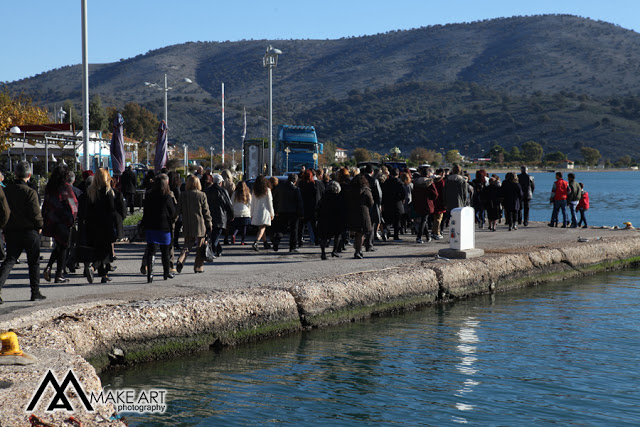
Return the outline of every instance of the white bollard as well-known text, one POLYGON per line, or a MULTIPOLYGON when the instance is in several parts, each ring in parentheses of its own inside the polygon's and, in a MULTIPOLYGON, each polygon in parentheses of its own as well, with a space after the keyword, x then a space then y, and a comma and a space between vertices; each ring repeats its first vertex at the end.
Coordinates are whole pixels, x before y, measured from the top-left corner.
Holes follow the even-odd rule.
POLYGON ((450 223, 450 249, 463 250, 475 248, 475 210, 470 207, 452 209, 450 223))
POLYGON ((475 211, 472 207, 454 208, 451 213, 450 226, 450 247, 439 250, 438 254, 444 258, 449 258, 464 259, 478 257, 484 255, 484 250, 475 248, 475 211))

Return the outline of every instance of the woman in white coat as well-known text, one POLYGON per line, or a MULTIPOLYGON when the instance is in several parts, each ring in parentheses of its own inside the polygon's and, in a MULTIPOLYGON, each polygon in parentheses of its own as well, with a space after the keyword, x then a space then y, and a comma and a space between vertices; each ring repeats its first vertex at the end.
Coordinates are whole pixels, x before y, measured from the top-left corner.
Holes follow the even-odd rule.
POLYGON ((253 250, 258 251, 258 245, 260 240, 263 240, 265 249, 270 249, 270 245, 267 241, 265 233, 266 228, 271 225, 271 222, 274 217, 274 212, 272 196, 268 183, 264 176, 261 175, 257 177, 253 186, 251 204, 251 225, 258 227, 258 231, 256 239, 253 245, 253 250))

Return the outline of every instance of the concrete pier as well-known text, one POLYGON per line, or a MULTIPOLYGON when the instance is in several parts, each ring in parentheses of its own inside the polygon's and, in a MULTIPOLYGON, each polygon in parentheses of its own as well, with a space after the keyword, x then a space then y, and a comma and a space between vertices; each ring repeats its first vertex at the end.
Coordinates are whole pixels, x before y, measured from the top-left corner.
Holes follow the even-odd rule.
POLYGON ((306 246, 299 254, 266 251, 254 252, 249 245, 226 246, 222 257, 205 267, 205 274, 193 274, 192 258, 175 280, 163 281, 161 273, 151 285, 139 272, 143 244, 121 244, 117 245, 118 267, 111 283, 89 285, 81 275, 70 275, 71 282, 63 285, 42 282, 42 291, 48 298, 42 302, 30 302, 25 263, 19 264, 2 292, 5 303, 0 306, 0 332, 12 330, 18 334, 23 350, 39 359, 36 364, 25 366, 0 366, 0 425, 29 425, 28 418, 32 413, 44 420, 59 425, 71 415, 86 425, 122 425, 118 420, 108 421, 115 410, 113 405, 97 405, 94 412, 87 412, 76 393, 67 393, 75 411, 72 415, 64 411, 45 412, 47 404, 55 395, 50 386, 32 412, 26 408, 48 370, 52 370, 60 381, 71 368, 87 393, 102 389, 96 371, 114 364, 134 363, 214 347, 222 347, 289 333, 306 328, 320 327, 360 319, 376 314, 521 287, 633 265, 640 261, 640 233, 634 230, 548 228, 545 223, 533 223, 516 231, 477 230, 475 245, 486 253, 483 257, 468 259, 448 259, 438 256, 438 250, 449 247, 446 240, 423 244, 415 244, 415 236, 405 236, 403 242, 379 243, 377 252, 366 252, 363 260, 352 259, 352 248, 339 259, 320 260, 319 248, 306 246))

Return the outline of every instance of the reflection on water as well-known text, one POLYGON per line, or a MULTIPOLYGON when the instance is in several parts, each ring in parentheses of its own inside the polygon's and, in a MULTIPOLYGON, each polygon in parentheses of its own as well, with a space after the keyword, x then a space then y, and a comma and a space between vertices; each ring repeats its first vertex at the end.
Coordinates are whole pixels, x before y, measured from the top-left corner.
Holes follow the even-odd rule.
MULTIPOLYGON (((473 317, 469 317, 463 324, 458 333, 459 343, 457 348, 461 355, 461 361, 457 366, 458 371, 467 377, 462 384, 462 388, 456 391, 455 396, 461 398, 465 397, 464 395, 472 392, 474 386, 481 384, 472 378, 478 371, 475 367, 475 363, 478 359, 476 356, 477 349, 476 344, 480 341, 475 329, 479 326, 479 322, 473 317)), ((474 409, 475 405, 468 403, 456 402, 456 408, 461 411, 470 411, 474 409)), ((453 421, 460 423, 467 423, 466 419, 462 417, 454 416, 453 421)))
POLYGON ((129 370, 102 374, 103 382, 108 388, 166 388, 169 408, 166 414, 126 415, 133 425, 250 425, 274 423, 292 425, 450 425, 458 423, 488 425, 601 425, 640 424, 640 392, 637 386, 640 376, 640 279, 637 271, 599 276, 439 306, 397 316, 294 335, 217 353, 205 352, 188 357, 138 366, 129 370))

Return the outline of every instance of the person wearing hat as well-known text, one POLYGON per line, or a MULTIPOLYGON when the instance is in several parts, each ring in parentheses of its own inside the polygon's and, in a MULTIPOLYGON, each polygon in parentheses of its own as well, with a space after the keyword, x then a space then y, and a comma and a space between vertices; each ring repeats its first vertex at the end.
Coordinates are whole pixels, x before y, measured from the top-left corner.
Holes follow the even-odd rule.
POLYGON ((213 184, 207 188, 205 192, 212 220, 211 243, 217 257, 222 254, 222 247, 219 240, 227 226, 227 220, 233 219, 233 207, 229 196, 226 190, 221 185, 224 181, 223 177, 219 174, 213 174, 213 184))

